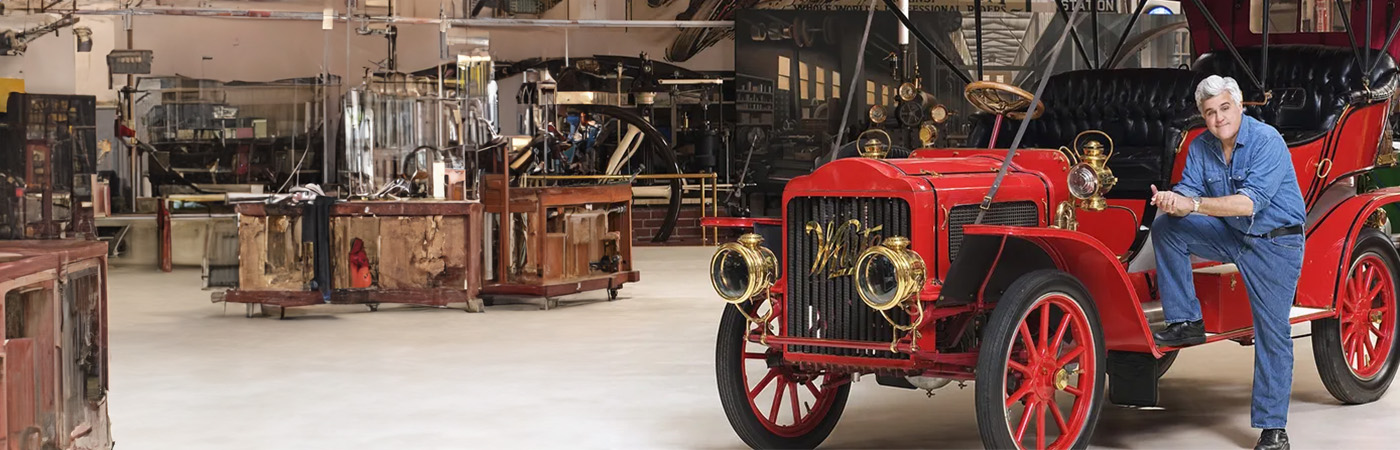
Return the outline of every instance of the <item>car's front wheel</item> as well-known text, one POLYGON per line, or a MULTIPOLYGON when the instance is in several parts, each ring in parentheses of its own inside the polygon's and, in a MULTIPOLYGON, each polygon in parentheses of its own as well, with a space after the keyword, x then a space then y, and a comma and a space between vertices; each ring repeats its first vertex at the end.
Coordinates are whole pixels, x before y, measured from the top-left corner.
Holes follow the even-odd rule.
POLYGON ((983 335, 976 372, 976 406, 979 430, 985 447, 1001 449, 1038 448, 1086 448, 1093 432, 1103 400, 1105 380, 1105 346, 1096 308, 1087 291, 1073 276, 1057 270, 1042 270, 1023 275, 1010 285, 993 312, 983 335))
POLYGON ((850 389, 850 375, 808 371, 783 363, 780 355, 768 347, 747 341, 746 334, 752 326, 734 305, 725 307, 717 338, 716 360, 717 382, 722 406, 734 430, 745 443, 754 448, 814 448, 825 440, 834 428, 844 410, 850 389))

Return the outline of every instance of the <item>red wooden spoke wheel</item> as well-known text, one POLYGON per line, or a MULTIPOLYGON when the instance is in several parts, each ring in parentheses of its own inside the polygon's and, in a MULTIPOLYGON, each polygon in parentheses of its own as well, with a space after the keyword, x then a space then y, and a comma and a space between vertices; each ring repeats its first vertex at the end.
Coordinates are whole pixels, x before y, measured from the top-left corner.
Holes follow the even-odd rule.
POLYGON ((1374 378, 1384 366, 1392 348, 1396 320, 1394 280, 1380 255, 1368 252, 1356 261, 1345 283, 1344 296, 1337 301, 1343 349, 1348 366, 1356 377, 1363 379, 1374 378))
POLYGON ((1027 273, 1011 285, 993 312, 983 337, 977 369, 976 387, 978 423, 984 445, 990 448, 1023 448, 1056 449, 1083 448, 1087 446, 1101 407, 1105 374, 1103 364, 1105 353, 1097 312, 1085 289, 1071 276, 1055 270, 1027 273))
POLYGON ((1400 260, 1388 237, 1377 230, 1366 228, 1359 234, 1348 269, 1339 281, 1341 294, 1336 300, 1337 317, 1313 321, 1312 335, 1314 355, 1322 381, 1332 395, 1344 403, 1368 403, 1379 399, 1387 389, 1396 372, 1397 350, 1397 279, 1396 269, 1400 267, 1400 260))
POLYGON ((747 341, 745 334, 751 326, 734 306, 728 306, 723 316, 717 340, 716 359, 717 380, 722 406, 733 428, 744 442, 754 448, 814 448, 829 436, 844 409, 849 393, 849 375, 807 371, 782 363, 780 355, 765 346, 747 341))

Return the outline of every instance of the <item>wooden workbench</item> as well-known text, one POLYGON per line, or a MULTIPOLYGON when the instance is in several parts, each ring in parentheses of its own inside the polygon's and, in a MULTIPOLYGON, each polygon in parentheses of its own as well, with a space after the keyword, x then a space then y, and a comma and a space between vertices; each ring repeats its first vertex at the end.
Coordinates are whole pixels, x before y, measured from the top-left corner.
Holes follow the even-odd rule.
POLYGON ((367 304, 373 310, 381 303, 405 303, 438 306, 465 302, 467 311, 480 312, 482 204, 474 201, 350 201, 332 205, 330 217, 330 299, 326 302, 320 291, 308 289, 308 284, 313 277, 314 254, 309 243, 301 243, 302 207, 247 203, 238 205, 239 221, 239 288, 223 293, 222 301, 288 307, 324 304, 367 304), (368 259, 373 282, 367 287, 353 287, 352 247, 357 238, 362 243, 363 257, 368 259))

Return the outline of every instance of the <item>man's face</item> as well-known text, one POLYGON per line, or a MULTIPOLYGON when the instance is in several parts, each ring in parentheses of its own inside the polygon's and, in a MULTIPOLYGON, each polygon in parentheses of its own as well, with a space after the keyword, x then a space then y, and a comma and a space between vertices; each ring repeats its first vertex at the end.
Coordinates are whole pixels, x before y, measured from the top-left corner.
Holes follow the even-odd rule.
POLYGON ((1202 115, 1207 125, 1208 130, 1219 139, 1223 141, 1233 139, 1238 133, 1243 111, 1242 107, 1234 102, 1228 92, 1224 92, 1203 101, 1200 106, 1202 115))

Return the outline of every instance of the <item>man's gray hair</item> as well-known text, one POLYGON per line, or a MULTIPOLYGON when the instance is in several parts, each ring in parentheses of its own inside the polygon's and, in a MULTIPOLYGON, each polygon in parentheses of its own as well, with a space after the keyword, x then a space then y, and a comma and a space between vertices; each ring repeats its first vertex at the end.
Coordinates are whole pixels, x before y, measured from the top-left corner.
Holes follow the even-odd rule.
POLYGON ((1199 83, 1195 95, 1196 102, 1199 107, 1204 100, 1217 96, 1224 92, 1228 92, 1236 105, 1242 105, 1242 93, 1238 84, 1232 77, 1223 77, 1216 75, 1211 75, 1199 83))

